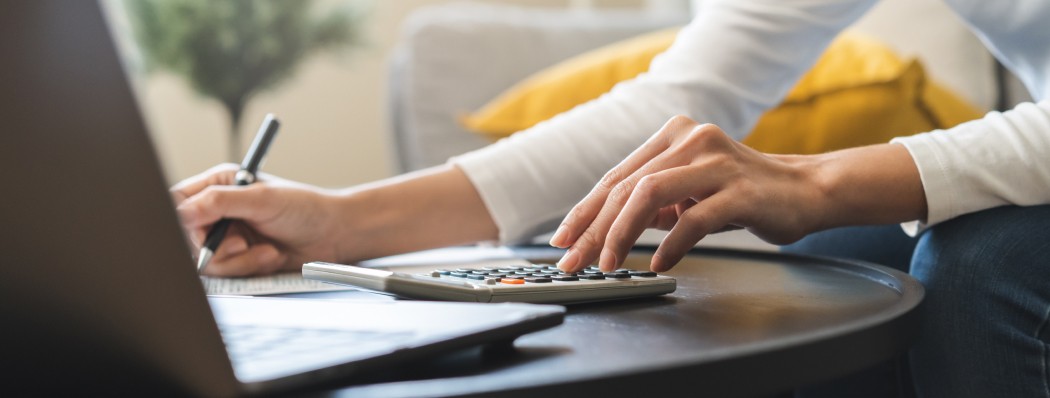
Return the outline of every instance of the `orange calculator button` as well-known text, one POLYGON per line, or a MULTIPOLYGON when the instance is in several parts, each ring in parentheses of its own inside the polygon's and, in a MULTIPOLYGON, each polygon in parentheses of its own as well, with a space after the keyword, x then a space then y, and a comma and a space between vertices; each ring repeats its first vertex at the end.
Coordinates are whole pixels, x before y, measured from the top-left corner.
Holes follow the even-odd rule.
POLYGON ((503 280, 502 278, 502 283, 507 284, 525 284, 524 280, 520 279, 510 279, 504 278, 503 280))

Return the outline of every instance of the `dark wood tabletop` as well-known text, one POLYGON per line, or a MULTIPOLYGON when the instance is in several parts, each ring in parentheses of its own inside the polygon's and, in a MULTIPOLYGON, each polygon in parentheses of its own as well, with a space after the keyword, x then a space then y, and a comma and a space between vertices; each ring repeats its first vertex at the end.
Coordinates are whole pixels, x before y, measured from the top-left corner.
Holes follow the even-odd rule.
MULTIPOLYGON (((894 358, 916 340, 916 309, 925 294, 922 285, 908 274, 877 265, 854 261, 763 252, 697 248, 666 275, 677 278, 677 292, 664 296, 568 306, 564 325, 523 336, 510 344, 469 349, 394 368, 374 370, 296 395, 304 396, 349 397, 497 396, 749 396, 769 394, 841 376, 894 358)), ((500 255, 525 258, 536 263, 554 263, 564 251, 552 248, 522 247, 502 251, 500 255)), ((386 296, 351 291, 288 296, 368 300, 392 300, 386 296)), ((647 269, 654 247, 639 247, 625 260, 625 269, 647 269)), ((422 268, 405 267, 398 271, 413 272, 422 268)))

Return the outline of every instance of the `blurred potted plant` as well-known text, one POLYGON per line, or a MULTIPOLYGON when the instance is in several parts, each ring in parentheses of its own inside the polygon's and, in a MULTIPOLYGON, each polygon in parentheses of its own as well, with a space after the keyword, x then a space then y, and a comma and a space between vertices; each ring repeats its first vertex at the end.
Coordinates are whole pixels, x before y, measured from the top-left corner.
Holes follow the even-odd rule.
POLYGON ((291 76, 300 62, 312 53, 349 47, 361 43, 360 29, 364 15, 362 3, 351 3, 322 17, 311 14, 312 0, 126 0, 131 21, 148 70, 163 69, 184 77, 197 92, 220 101, 230 115, 229 160, 237 163, 240 153, 239 127, 244 106, 257 93, 277 86, 291 76))

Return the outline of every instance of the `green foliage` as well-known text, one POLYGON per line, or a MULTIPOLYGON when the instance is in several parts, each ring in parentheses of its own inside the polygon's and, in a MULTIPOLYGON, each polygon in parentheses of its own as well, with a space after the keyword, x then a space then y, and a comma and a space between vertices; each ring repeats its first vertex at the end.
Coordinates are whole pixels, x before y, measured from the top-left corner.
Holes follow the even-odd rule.
POLYGON ((197 92, 220 101, 231 115, 231 160, 236 161, 239 150, 238 128, 244 106, 253 95, 276 86, 293 74, 299 62, 312 52, 343 48, 360 43, 359 29, 363 15, 360 9, 345 9, 322 16, 311 15, 312 0, 125 0, 148 69, 164 69, 185 77, 197 92))

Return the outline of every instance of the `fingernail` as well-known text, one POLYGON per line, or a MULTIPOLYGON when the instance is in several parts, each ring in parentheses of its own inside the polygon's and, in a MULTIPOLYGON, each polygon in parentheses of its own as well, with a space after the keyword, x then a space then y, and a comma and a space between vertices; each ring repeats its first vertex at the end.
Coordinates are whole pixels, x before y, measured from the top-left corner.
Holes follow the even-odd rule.
POLYGON ((664 262, 662 258, 657 254, 653 256, 650 267, 653 272, 661 272, 665 271, 664 266, 664 262))
POLYGON ((565 239, 567 232, 567 228, 562 224, 556 231, 549 242, 551 246, 558 247, 563 247, 563 242, 565 239))
POLYGON ((615 270, 617 266, 617 259, 615 255, 612 251, 607 248, 603 248, 600 256, 599 267, 602 272, 611 272, 615 270))
POLYGON ((559 269, 563 271, 570 272, 577 264, 579 260, 579 255, 574 249, 570 249, 557 264, 559 269))

